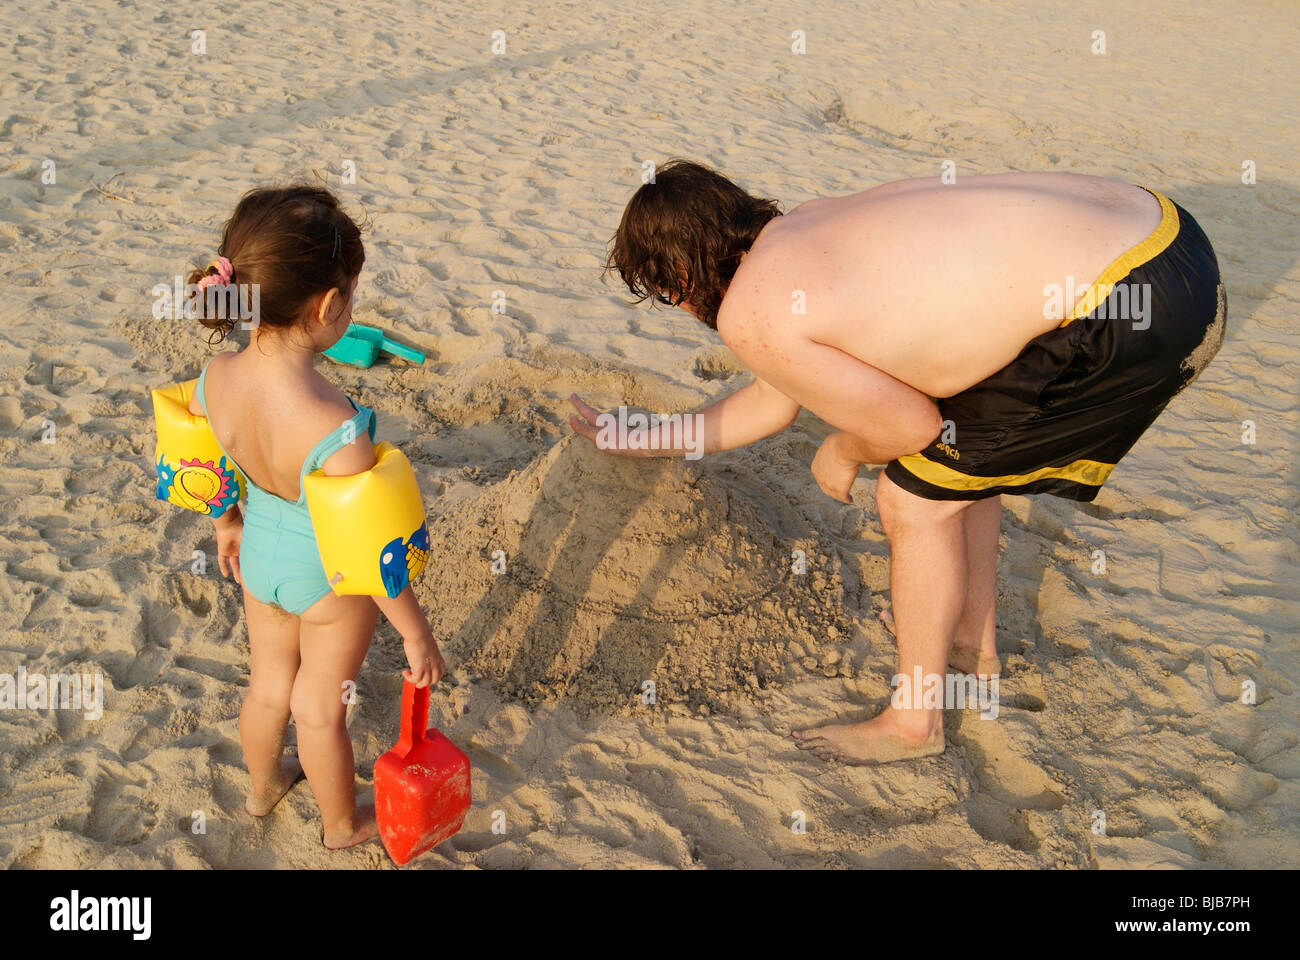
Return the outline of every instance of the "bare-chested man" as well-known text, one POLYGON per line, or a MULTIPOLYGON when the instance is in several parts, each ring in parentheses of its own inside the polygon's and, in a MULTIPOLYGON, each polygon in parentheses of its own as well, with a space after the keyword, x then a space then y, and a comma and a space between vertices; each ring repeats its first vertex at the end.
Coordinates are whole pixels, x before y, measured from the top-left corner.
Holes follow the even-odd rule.
MULTIPOLYGON (((1001 494, 1049 494, 1091 502, 1113 468, 1168 403, 1211 360, 1222 341, 1225 302, 1214 252, 1202 231, 1182 207, 1147 189, 1107 179, 1063 173, 1019 173, 961 178, 948 185, 935 178, 889 183, 855 195, 806 202, 787 214, 699 164, 674 160, 634 194, 618 228, 609 260, 635 295, 682 307, 716 331, 756 380, 703 410, 704 452, 739 448, 790 426, 802 406, 835 427, 811 463, 821 490, 844 503, 861 464, 887 464, 876 485, 877 508, 890 545, 892 605, 901 676, 942 677, 949 669, 992 676, 1000 670, 995 643, 996 567, 1001 494)), ((868 763, 935 754, 944 750, 942 712, 918 697, 907 709, 895 702, 871 720, 794 732, 800 746, 827 760, 868 763)), ((574 396, 574 430, 595 442, 600 414, 574 396)), ((627 446, 670 449, 669 437, 627 446)), ((649 449, 624 449, 620 453, 654 456, 649 449)))

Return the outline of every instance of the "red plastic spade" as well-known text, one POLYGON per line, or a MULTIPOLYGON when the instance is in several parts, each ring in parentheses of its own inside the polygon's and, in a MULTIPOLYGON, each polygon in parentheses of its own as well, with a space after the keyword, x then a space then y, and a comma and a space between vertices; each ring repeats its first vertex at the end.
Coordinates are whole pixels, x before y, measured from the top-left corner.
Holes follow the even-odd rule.
POLYGON ((470 764, 467 756, 436 729, 427 730, 429 687, 417 688, 407 680, 403 688, 400 737, 395 746, 375 761, 374 790, 376 818, 382 843, 394 862, 402 865, 450 837, 458 831, 470 806, 470 764))

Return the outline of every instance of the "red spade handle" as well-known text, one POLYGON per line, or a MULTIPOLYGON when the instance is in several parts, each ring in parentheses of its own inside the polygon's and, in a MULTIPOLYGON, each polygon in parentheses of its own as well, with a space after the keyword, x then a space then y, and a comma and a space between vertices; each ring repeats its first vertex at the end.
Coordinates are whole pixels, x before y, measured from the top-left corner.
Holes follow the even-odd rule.
POLYGON ((400 737, 394 748, 403 758, 424 742, 428 716, 429 686, 417 687, 410 682, 404 680, 401 714, 401 730, 400 737))

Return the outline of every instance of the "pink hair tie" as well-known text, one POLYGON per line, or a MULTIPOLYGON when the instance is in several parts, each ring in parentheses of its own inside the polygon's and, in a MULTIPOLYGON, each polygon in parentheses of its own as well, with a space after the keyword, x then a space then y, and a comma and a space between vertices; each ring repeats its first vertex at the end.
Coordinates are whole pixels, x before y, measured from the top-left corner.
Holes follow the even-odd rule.
POLYGON ((233 268, 231 262, 223 256, 219 256, 209 264, 209 269, 216 267, 217 273, 204 276, 198 281, 197 286, 201 291, 210 285, 217 284, 224 286, 229 283, 233 274, 233 268))

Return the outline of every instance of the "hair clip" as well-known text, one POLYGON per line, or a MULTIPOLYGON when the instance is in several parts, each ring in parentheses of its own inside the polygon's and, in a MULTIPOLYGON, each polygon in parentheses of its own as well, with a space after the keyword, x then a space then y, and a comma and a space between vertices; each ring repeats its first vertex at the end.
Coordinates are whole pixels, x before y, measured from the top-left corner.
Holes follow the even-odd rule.
POLYGON ((334 227, 334 243, 331 255, 332 260, 337 258, 341 248, 341 233, 339 228, 336 224, 334 227))
POLYGON ((216 269, 216 273, 201 277, 197 283, 197 287, 201 290, 211 285, 218 284, 224 286, 229 284, 233 274, 233 267, 230 260, 223 256, 219 256, 209 264, 207 269, 216 269))

